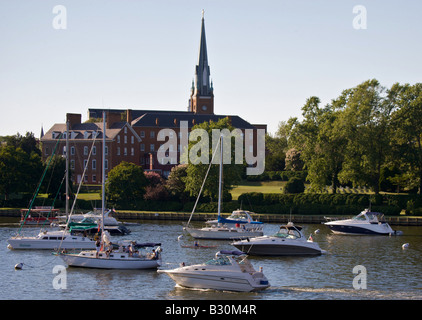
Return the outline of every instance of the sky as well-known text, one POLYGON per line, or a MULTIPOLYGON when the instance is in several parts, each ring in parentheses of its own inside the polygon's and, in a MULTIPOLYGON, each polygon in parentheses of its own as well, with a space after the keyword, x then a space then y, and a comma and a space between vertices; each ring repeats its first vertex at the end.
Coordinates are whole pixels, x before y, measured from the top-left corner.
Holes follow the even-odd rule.
POLYGON ((83 121, 87 120, 88 108, 114 108, 183 111, 187 110, 191 84, 198 58, 202 9, 204 11, 209 63, 214 89, 214 110, 215 114, 238 115, 252 124, 267 124, 269 133, 274 134, 280 122, 293 117, 301 118, 301 108, 309 97, 318 96, 323 106, 340 95, 342 91, 374 78, 387 88, 397 82, 414 84, 422 81, 422 1, 412 0, 253 0, 53 0, 0 0, 0 136, 31 132, 38 138, 42 127, 46 133, 54 123, 65 123, 66 113, 81 113, 83 121))

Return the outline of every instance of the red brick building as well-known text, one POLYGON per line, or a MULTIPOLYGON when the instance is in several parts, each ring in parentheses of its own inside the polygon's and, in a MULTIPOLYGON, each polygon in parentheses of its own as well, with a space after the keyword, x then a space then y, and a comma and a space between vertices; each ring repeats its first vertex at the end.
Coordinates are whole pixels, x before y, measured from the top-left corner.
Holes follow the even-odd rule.
MULTIPOLYGON (((160 145, 164 143, 159 135, 161 129, 172 129, 180 141, 181 133, 180 128, 182 122, 186 125, 189 132, 194 125, 205 122, 216 121, 228 117, 235 128, 241 129, 243 133, 248 129, 254 129, 254 141, 256 141, 256 129, 266 129, 266 125, 253 125, 236 115, 214 115, 214 91, 210 75, 210 68, 208 64, 204 19, 202 16, 199 58, 195 70, 195 79, 192 84, 189 102, 188 111, 168 111, 146 110, 116 109, 101 109, 89 108, 88 113, 89 120, 85 123, 81 123, 81 115, 68 113, 65 118, 69 124, 69 154, 70 166, 74 172, 75 182, 79 182, 83 178, 85 183, 101 184, 101 159, 103 126, 102 119, 104 110, 106 114, 106 174, 115 166, 124 161, 132 162, 143 167, 147 170, 155 170, 167 177, 171 169, 175 164, 161 164, 157 156, 160 145), (91 151, 89 162, 85 174, 83 172, 91 151)), ((56 154, 65 154, 66 123, 53 125, 41 139, 44 160, 51 155, 56 147, 56 154)), ((175 152, 174 163, 180 163, 180 143, 175 150, 169 150, 175 152)))

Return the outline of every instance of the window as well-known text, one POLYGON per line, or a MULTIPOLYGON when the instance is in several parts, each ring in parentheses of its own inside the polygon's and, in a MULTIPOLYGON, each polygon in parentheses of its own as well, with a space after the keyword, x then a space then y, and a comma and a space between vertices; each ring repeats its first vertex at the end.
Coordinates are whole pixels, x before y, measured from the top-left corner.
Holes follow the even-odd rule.
POLYGON ((84 177, 84 182, 87 183, 88 181, 88 177, 86 174, 84 177))
POLYGON ((71 169, 75 169, 75 160, 71 160, 70 163, 70 167, 71 169))
POLYGON ((154 131, 150 131, 150 138, 155 138, 155 132, 154 131))
POLYGON ((92 175, 92 182, 96 182, 96 175, 92 175))
POLYGON ((125 125, 124 129, 124 133, 127 134, 127 127, 125 125))
POLYGON ((49 149, 47 146, 45 149, 45 155, 48 155, 49 153, 49 149))
POLYGON ((88 155, 88 147, 86 146, 84 146, 84 155, 88 155))
POLYGON ((120 147, 117 147, 117 155, 120 155, 120 147))
POLYGON ((140 150, 143 151, 145 151, 145 144, 141 144, 140 146, 140 150))
POLYGON ((151 152, 155 151, 155 147, 154 144, 150 144, 150 150, 151 152))
POLYGON ((108 146, 105 146, 105 155, 108 155, 108 146))
POLYGON ((125 146, 124 150, 124 154, 126 157, 127 153, 127 148, 125 146))
POLYGON ((134 144, 134 136, 131 136, 131 144, 134 144))
POLYGON ((145 131, 141 131, 140 133, 140 137, 143 138, 145 138, 145 131))
POLYGON ((88 160, 85 159, 84 162, 84 168, 87 167, 88 160))
POLYGON ((66 155, 66 146, 64 146, 63 149, 63 155, 66 155))
POLYGON ((75 155, 75 148, 73 145, 70 150, 70 154, 73 155, 75 155))
POLYGON ((96 155, 96 146, 93 146, 92 153, 94 155, 96 155))
POLYGON ((94 158, 92 161, 92 169, 95 170, 96 170, 96 161, 94 158))
POLYGON ((124 142, 126 145, 127 141, 127 136, 125 134, 124 138, 124 142))
POLYGON ((134 152, 135 154, 134 149, 132 146, 131 151, 131 155, 134 156, 134 152))
POLYGON ((117 136, 117 143, 120 143, 120 136, 117 136))
POLYGON ((108 159, 105 159, 105 169, 108 170, 108 159))

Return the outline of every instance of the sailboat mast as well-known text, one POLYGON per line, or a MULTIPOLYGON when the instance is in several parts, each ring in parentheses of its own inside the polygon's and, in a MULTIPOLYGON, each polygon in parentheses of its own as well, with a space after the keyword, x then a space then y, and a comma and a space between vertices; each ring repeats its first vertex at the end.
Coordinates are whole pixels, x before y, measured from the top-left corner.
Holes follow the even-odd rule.
POLYGON ((219 181, 219 185, 218 204, 218 216, 220 216, 221 210, 222 193, 222 189, 223 167, 223 145, 222 136, 220 136, 220 162, 219 181))
POLYGON ((106 136, 106 118, 105 120, 106 114, 104 110, 103 112, 103 135, 102 154, 102 227, 101 225, 102 230, 102 234, 104 234, 104 219, 105 201, 105 156, 106 136))
POLYGON ((66 165, 65 172, 66 176, 65 197, 66 197, 65 201, 65 205, 66 221, 68 220, 69 210, 69 121, 67 121, 66 124, 66 151, 65 155, 66 165))

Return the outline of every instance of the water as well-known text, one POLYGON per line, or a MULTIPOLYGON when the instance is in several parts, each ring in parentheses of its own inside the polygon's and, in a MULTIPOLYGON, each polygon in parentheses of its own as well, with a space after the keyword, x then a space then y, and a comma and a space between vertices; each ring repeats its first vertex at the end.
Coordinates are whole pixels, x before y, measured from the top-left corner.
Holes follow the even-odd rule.
MULTIPOLYGON (((0 300, 18 299, 31 300, 47 299, 90 300, 102 299, 115 300, 226 300, 357 300, 392 300, 422 299, 422 227, 392 227, 404 231, 404 236, 349 236, 333 235, 325 226, 318 224, 303 225, 303 232, 307 236, 312 233, 314 239, 327 254, 314 257, 249 257, 256 269, 263 267, 264 273, 270 281, 271 287, 259 293, 240 293, 192 290, 175 287, 175 283, 166 274, 159 274, 154 270, 130 271, 102 270, 75 268, 66 268, 66 289, 54 289, 53 282, 58 273, 53 273, 53 268, 57 265, 65 265, 61 258, 53 255, 48 251, 15 251, 7 249, 7 239, 18 231, 16 223, 10 224, 11 219, 2 218, 0 222, 0 281, 1 285, 0 300), (357 290, 353 286, 353 279, 362 273, 353 273, 353 268, 358 265, 363 266, 367 270, 366 289, 357 290), (22 270, 15 270, 14 266, 21 262, 25 263, 22 270), (402 243, 410 243, 409 249, 402 250, 402 243), (316 229, 320 230, 319 234, 313 234, 316 229)), ((203 240, 199 242, 204 245, 218 245, 218 248, 182 248, 181 244, 193 244, 193 239, 186 235, 178 242, 178 237, 182 232, 181 222, 151 222, 139 221, 139 225, 131 225, 132 234, 124 237, 142 242, 149 241, 161 242, 163 249, 163 268, 175 268, 183 261, 187 264, 204 262, 213 257, 216 251, 223 249, 235 249, 226 241, 217 241, 203 240)), ((264 230, 265 234, 274 234, 278 228, 277 224, 267 224, 264 230)), ((34 235, 39 232, 37 228, 24 228, 25 235, 34 235)))

